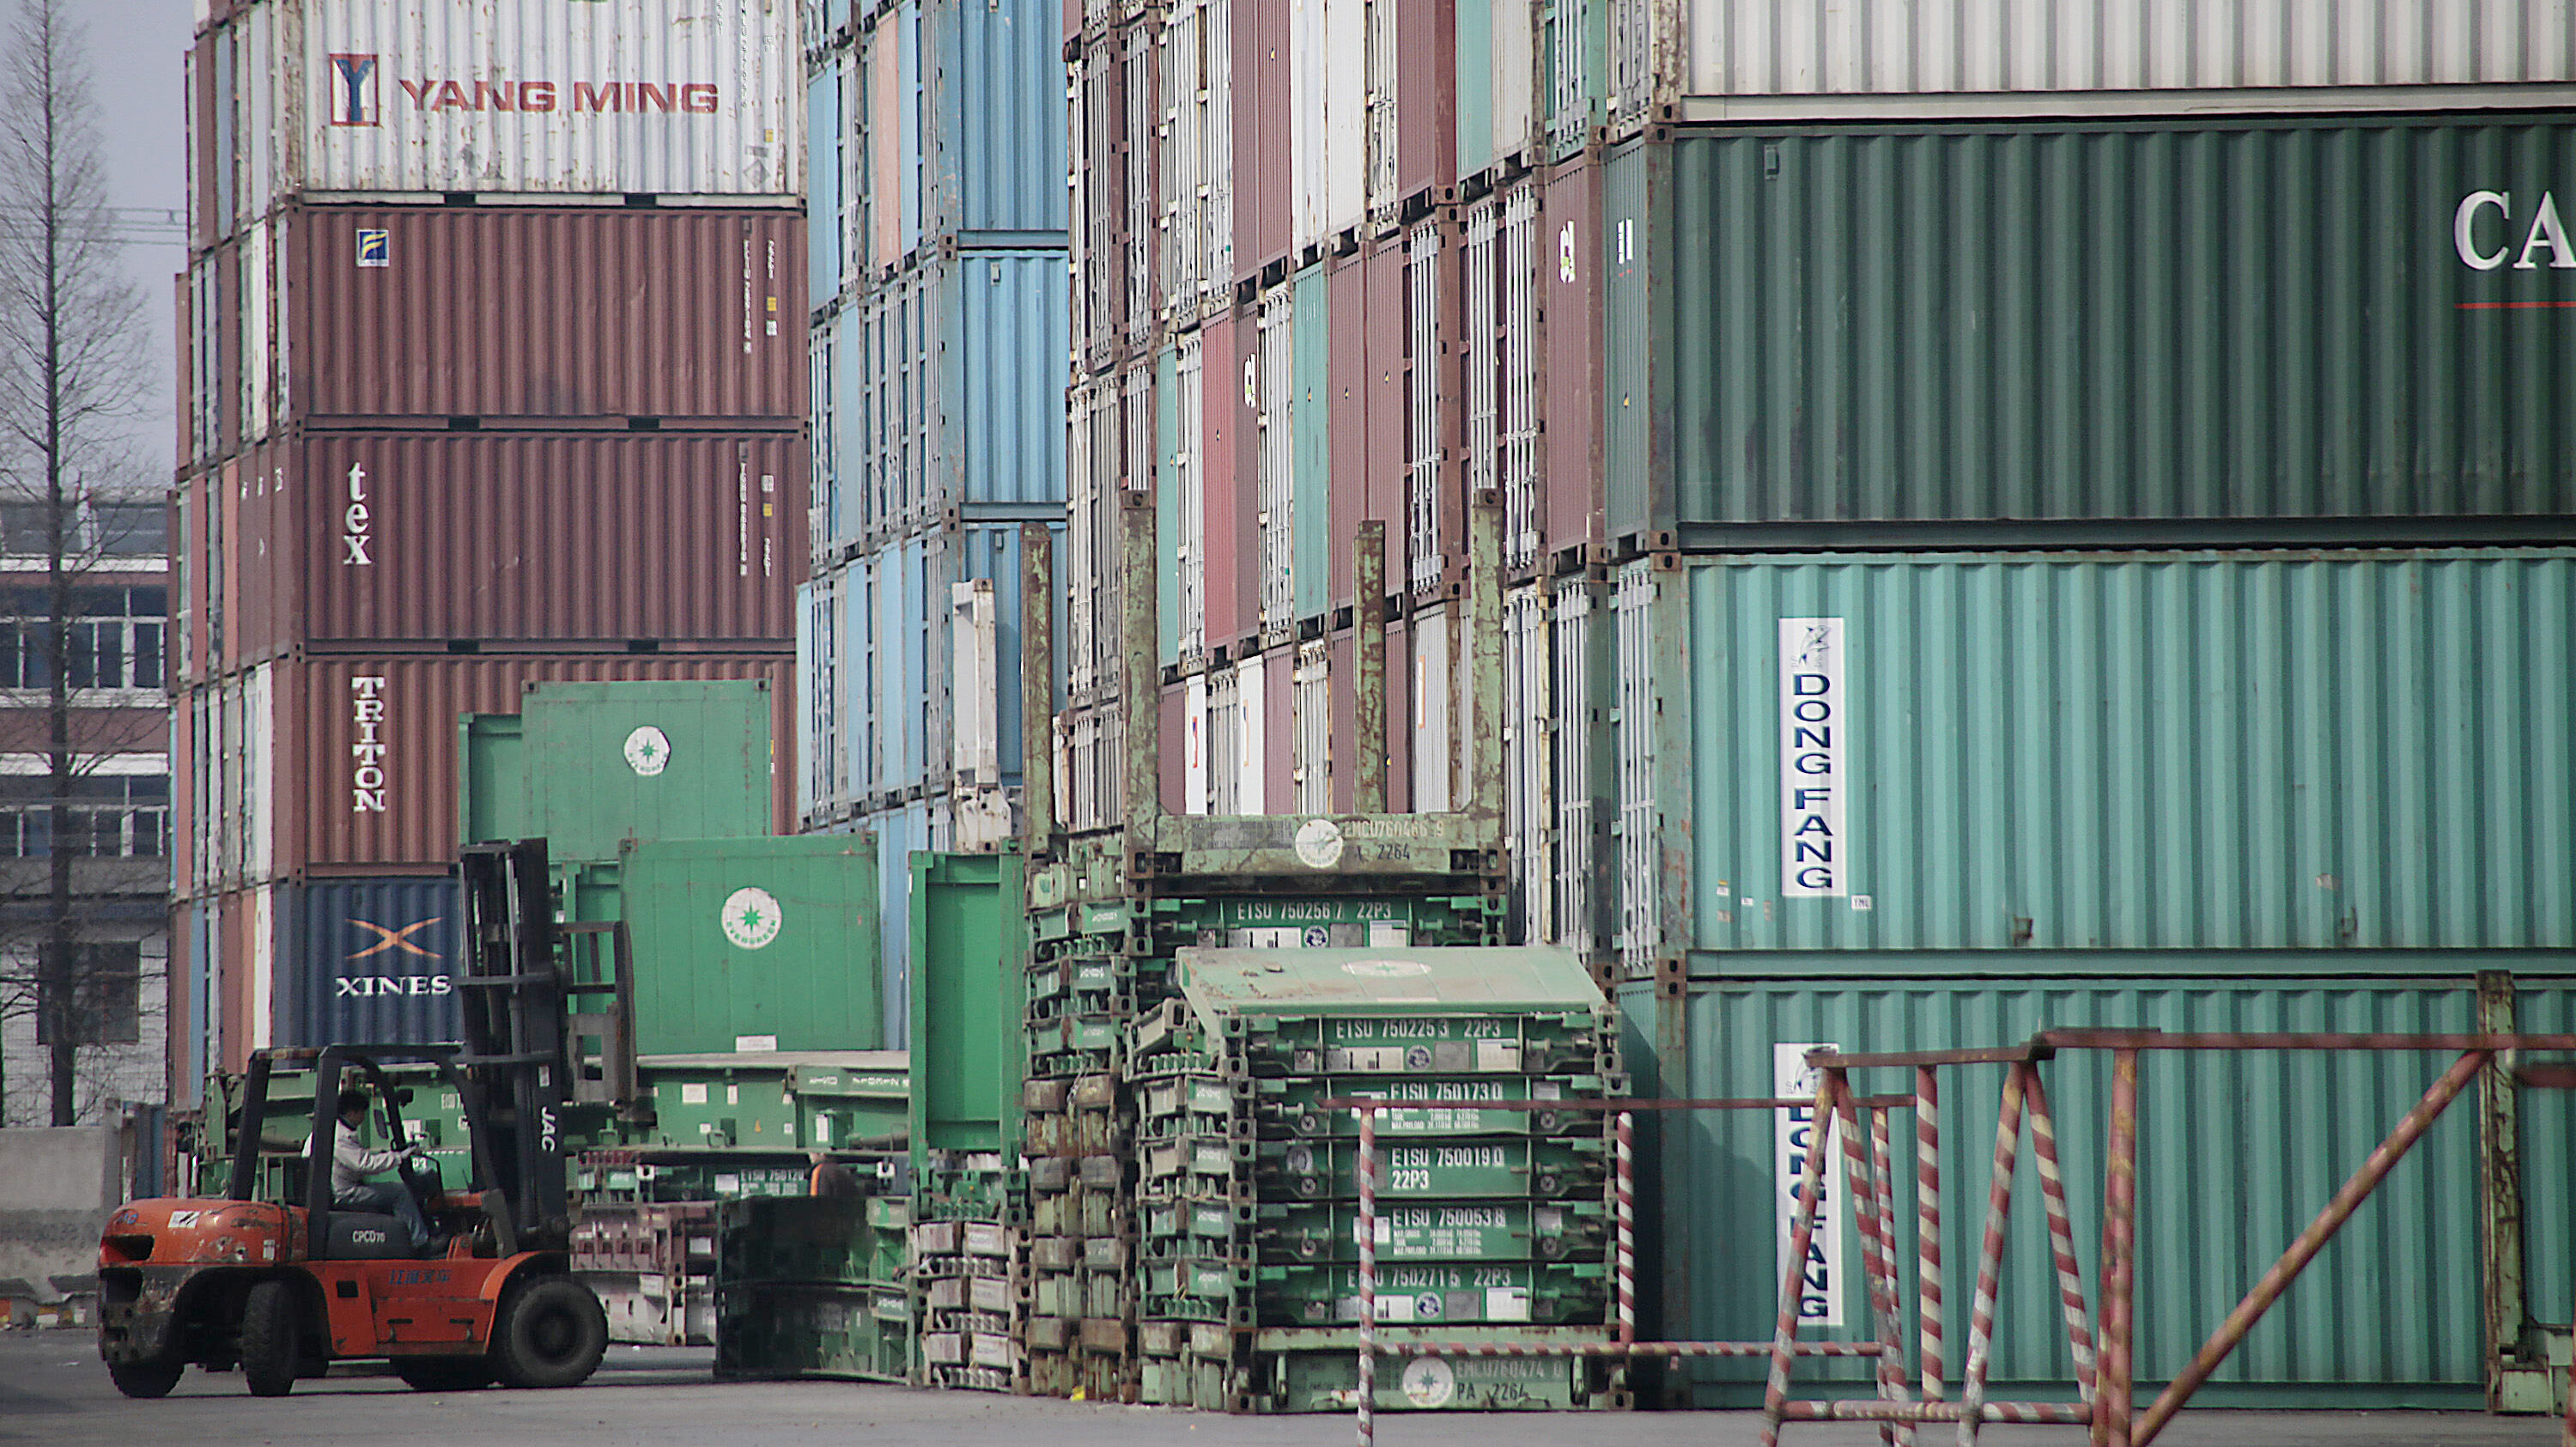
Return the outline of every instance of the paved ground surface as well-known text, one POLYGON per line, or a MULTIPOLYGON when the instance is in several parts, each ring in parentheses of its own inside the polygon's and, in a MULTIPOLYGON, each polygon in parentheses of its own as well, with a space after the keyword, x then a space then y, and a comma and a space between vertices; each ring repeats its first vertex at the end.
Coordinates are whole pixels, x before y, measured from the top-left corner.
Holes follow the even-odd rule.
MULTIPOLYGON (((342 1376, 300 1383, 288 1399, 251 1400, 237 1375, 190 1372, 170 1399, 130 1402, 114 1392, 85 1333, 0 1333, 0 1444, 115 1444, 119 1447, 306 1447, 350 1443, 371 1447, 781 1447, 1015 1444, 1019 1447, 1202 1447, 1221 1442, 1270 1447, 1342 1447, 1353 1440, 1348 1417, 1237 1419, 1174 1410, 1077 1404, 838 1383, 718 1384, 709 1379, 710 1352, 613 1347, 605 1369, 585 1388, 552 1392, 413 1393, 388 1376, 342 1376)), ((2544 1447, 2560 1440, 2555 1422, 2462 1414, 2187 1412, 2160 1441, 2178 1447, 2330 1447, 2422 1443, 2453 1447, 2544 1447)), ((1746 1413, 1418 1415, 1384 1420, 1379 1440, 1391 1447, 1752 1447, 1760 1423, 1746 1413)), ((1834 1424, 1791 1428, 1789 1447, 1861 1447, 1876 1441, 1872 1429, 1834 1424)), ((2000 1447, 2058 1447, 2082 1442, 2080 1429, 1995 1429, 1983 1439, 2000 1447)))

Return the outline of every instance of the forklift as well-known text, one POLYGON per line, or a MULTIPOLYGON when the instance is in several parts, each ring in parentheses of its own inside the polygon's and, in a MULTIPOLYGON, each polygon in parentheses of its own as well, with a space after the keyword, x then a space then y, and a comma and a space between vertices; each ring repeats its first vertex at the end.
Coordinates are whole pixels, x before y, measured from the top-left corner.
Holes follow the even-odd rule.
POLYGON ((570 1271, 566 1111, 573 1074, 544 841, 463 849, 462 1045, 347 1045, 254 1051, 238 1116, 225 1195, 130 1202, 110 1216, 100 1247, 100 1351, 117 1388, 131 1398, 166 1396, 191 1363, 212 1371, 238 1367, 253 1396, 282 1396, 340 1359, 386 1359, 406 1384, 421 1390, 577 1386, 596 1370, 608 1340, 605 1312, 594 1292, 570 1271), (435 1161, 405 1160, 399 1178, 445 1246, 423 1258, 395 1216, 334 1207, 331 1173, 339 1091, 351 1077, 371 1085, 388 1143, 409 1144, 400 1109, 406 1095, 384 1071, 392 1064, 427 1064, 458 1098, 468 1134, 470 1180, 445 1182, 435 1161), (310 1065, 314 1072, 310 1129, 288 1171, 261 1171, 271 1073, 310 1065), (271 1200, 257 1199, 264 1175, 291 1183, 271 1200))

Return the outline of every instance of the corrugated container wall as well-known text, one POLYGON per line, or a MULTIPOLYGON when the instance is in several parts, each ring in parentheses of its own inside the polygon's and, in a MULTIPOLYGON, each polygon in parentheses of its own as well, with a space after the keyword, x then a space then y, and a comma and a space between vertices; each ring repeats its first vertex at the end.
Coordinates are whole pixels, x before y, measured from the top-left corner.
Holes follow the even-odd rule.
MULTIPOLYGON (((1680 1098, 1746 1097, 1774 1089, 1774 1044, 1832 1044, 1854 1053, 1941 1050, 2024 1040, 2042 1028, 2122 1027, 2185 1031, 2461 1032, 2479 1028, 2473 969, 2509 967, 2514 956, 2454 955, 2429 974, 2416 957, 2357 956, 2348 963, 2385 974, 2243 982, 2233 955, 2169 957, 2153 978, 2105 979, 2027 971, 2013 979, 1690 980, 1686 1000, 1660 1001, 1642 984, 1618 992, 1636 1039, 1687 1039, 1682 1052, 1662 1055, 1644 1092, 1680 1098)), ((2138 1380, 2167 1381, 2450 1061, 2435 1052, 2148 1052, 2143 1066, 2137 1194, 2142 1271, 2135 1339, 2138 1380)), ((2478 1122, 2466 1106, 2450 1109, 2221 1367, 2201 1401, 2276 1406, 2287 1388, 2331 1388, 2338 1407, 2480 1407, 2484 1380, 2478 1122)), ((1661 1132, 1659 1225, 1641 1234, 1648 1302, 1669 1339, 1740 1340, 1770 1331, 1779 1292, 1773 1226, 1796 1183, 1782 1175, 1770 1112, 1712 1112, 1703 1123, 1661 1132)), ((2062 1384, 2073 1379, 2043 1219, 2036 1208, 2014 1211, 1997 1308, 1993 1382, 2062 1384)), ((2108 1052, 2063 1052, 2041 1068, 2058 1122, 2100 1122, 2109 1106, 2108 1052)), ((1744 1407, 1760 1401, 1760 1363, 1697 1367, 1690 1405, 1744 1407)), ((1953 1127, 1997 1099, 2004 1068, 1980 1065, 1942 1075, 1953 1127)), ((2522 977, 2524 1028, 2563 1028, 2576 980, 2522 977)), ((2068 1192, 2077 1265, 2098 1281, 2099 1189, 2068 1192)), ((2102 1132, 2090 1128, 2060 1131, 2063 1176, 2072 1183, 2102 1180, 2102 1132)), ((2564 1242, 2570 1226, 2564 1192, 2525 1191, 2527 1240, 2564 1242)), ((1952 1151, 1943 1169, 1947 1200, 1984 1200, 1991 1162, 1971 1148, 1952 1151)), ((1870 1314, 1851 1271, 1842 1283, 1842 1328, 1810 1328, 1816 1340, 1866 1340, 1870 1314)), ((1947 1260, 1974 1260, 1981 1213, 1953 1210, 1944 1217, 1947 1260)), ((1917 1253, 1915 1213, 1898 1210, 1895 1257, 1909 1298, 1917 1253)), ((1901 1087, 1894 1072, 1854 1077, 1862 1090, 1901 1087)), ((1898 1200, 1913 1199, 1909 1152, 1899 1155, 1898 1200)), ((2563 1316, 2564 1279, 2541 1288, 2563 1316)), ((1858 1244, 1847 1236, 1838 1260, 1856 1268, 1858 1244)), ((2561 1144, 2526 1134, 2560 1161, 2561 1144)))
POLYGON ((869 286, 938 245, 1061 247, 1066 226, 1064 88, 1048 0, 931 0, 924 4, 895 5, 807 58, 806 108, 811 136, 809 212, 814 231, 815 299, 869 286))
POLYGON ((2198 120, 1813 132, 1694 131, 1621 149, 1610 162, 1601 258, 1608 269, 1608 528, 1618 538, 1680 530, 1683 545, 1760 536, 1726 530, 1763 524, 2116 522, 2166 525, 2132 540, 2375 540, 2360 519, 2442 519, 2403 537, 2462 540, 2563 536, 2576 507, 2576 341, 2557 319, 2576 299, 2576 254, 2549 199, 2576 169, 2576 125, 2559 116, 2479 115, 2348 119, 2198 120))
MULTIPOLYGON (((444 432, 308 432, 253 448, 238 465, 195 478, 184 489, 191 507, 224 516, 224 556, 249 570, 222 607, 223 637, 197 653, 194 678, 210 677, 304 644, 373 647, 469 640, 499 646, 622 647, 637 639, 697 651, 782 647, 793 635, 792 590, 806 560, 805 444, 792 433, 444 432)), ((215 582, 203 568, 188 580, 193 590, 215 582)))
POLYGON ((461 933, 459 886, 452 877, 329 879, 275 890, 276 971, 274 1043, 287 1046, 317 1046, 348 1042, 420 1043, 458 1040, 461 1023, 456 977, 461 933))
MULTIPOLYGON (((2305 90, 2308 104, 2347 108, 2372 96, 2324 97, 2320 87, 2397 91, 2412 87, 2505 85, 2576 80, 2576 19, 2564 6, 2511 0, 2349 0, 2321 6, 2294 0, 2155 0, 2142 4, 2105 0, 1984 1, 1927 9, 1897 0, 1866 0, 1825 8, 1783 0, 1610 0, 1612 45, 1620 60, 1616 97, 1622 121, 1653 119, 1657 107, 1681 105, 1686 119, 1709 107, 1760 97, 1770 113, 1786 116, 1853 115, 1866 100, 1965 96, 2058 94, 2069 107, 2090 94, 2116 93, 2119 108, 2154 113, 2207 105, 2214 97, 2136 93, 2305 90)), ((2290 97, 2247 98, 2275 105, 2290 97)))
POLYGON ((291 200, 337 194, 448 193, 802 198, 803 102, 793 0, 753 0, 709 8, 670 0, 637 0, 616 6, 513 0, 459 7, 404 0, 273 0, 247 6, 191 55, 206 110, 198 137, 202 244, 291 200))
POLYGON ((654 418, 664 425, 737 426, 756 418, 792 425, 805 409, 802 283, 804 224, 789 211, 371 206, 292 209, 256 225, 275 272, 262 288, 268 309, 245 314, 245 357, 270 425, 448 425, 448 419, 654 418))
POLYGON ((1053 515, 1063 500, 1064 359, 1070 336, 1064 253, 1059 249, 947 251, 850 300, 817 324, 814 336, 818 389, 814 545, 827 561, 904 532, 957 520, 982 522, 1053 515))
MULTIPOLYGON (((809 609, 799 641, 800 671, 809 689, 803 735, 809 742, 801 813, 808 827, 820 827, 948 787, 960 744, 980 750, 985 740, 958 738, 952 724, 960 691, 973 689, 981 703, 965 715, 993 719, 991 749, 1003 787, 1016 787, 1021 774, 1022 523, 974 524, 900 541, 818 575, 807 594, 809 609), (952 622, 957 586, 990 583, 994 620, 991 672, 983 676, 952 622)), ((1061 556, 1062 524, 1051 529, 1061 556)))
POLYGON ((2370 950, 2576 949, 2576 888, 2562 864, 2576 844, 2576 655, 2576 551, 2445 552, 1741 556, 1623 569, 1617 586, 1622 831, 1654 846, 1622 863, 1623 902, 1644 922, 1631 967, 1685 951, 1712 951, 1728 970, 1797 973, 1853 967, 1850 951, 1995 951, 1978 959, 1912 954, 1914 968, 2031 970, 2033 953, 2119 950, 2292 951, 2230 966, 2238 971, 2316 969, 2370 950))
MULTIPOLYGON (((529 682, 761 678, 772 686, 771 739, 793 738, 792 657, 609 655, 540 657, 464 656, 291 657, 258 666, 223 684, 191 691, 179 703, 174 742, 174 791, 190 794, 196 838, 183 887, 198 895, 270 880, 443 871, 451 865, 459 839, 458 716, 515 712, 529 682)), ((773 828, 784 830, 792 797, 790 771, 774 759, 769 772, 773 828)))
POLYGON ((624 853, 619 875, 636 964, 635 1027, 638 1048, 654 1054, 722 1053, 761 1048, 791 1051, 880 1049, 885 1035, 881 984, 871 957, 878 950, 880 863, 865 842, 847 836, 819 835, 791 839, 662 841, 637 844, 624 853), (761 928, 742 929, 739 913, 747 907, 761 911, 761 928))

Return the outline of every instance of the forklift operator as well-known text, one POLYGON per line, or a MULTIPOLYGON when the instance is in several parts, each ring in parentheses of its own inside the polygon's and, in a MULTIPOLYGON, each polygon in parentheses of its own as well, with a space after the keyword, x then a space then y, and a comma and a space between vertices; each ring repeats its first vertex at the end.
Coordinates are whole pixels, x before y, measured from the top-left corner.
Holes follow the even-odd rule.
POLYGON ((357 1134, 365 1121, 368 1098, 363 1090, 346 1089, 337 1098, 340 1129, 334 1135, 332 1173, 334 1206, 395 1215, 407 1232, 412 1249, 417 1251, 429 1243, 431 1231, 415 1198, 400 1182, 370 1183, 366 1177, 391 1170, 426 1150, 418 1142, 396 1150, 368 1150, 360 1144, 357 1134))

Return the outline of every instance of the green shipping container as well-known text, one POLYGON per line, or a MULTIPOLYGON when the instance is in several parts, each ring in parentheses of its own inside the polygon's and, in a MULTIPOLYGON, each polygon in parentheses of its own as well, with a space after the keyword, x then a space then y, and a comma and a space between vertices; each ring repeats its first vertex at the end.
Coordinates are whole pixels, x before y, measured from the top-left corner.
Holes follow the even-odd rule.
POLYGON ((998 1152, 1019 1140, 1024 1061, 1020 1013, 1027 928, 1018 855, 914 853, 911 860, 913 890, 909 990, 911 1062, 910 1135, 916 1179, 926 1175, 929 1151, 998 1152))
POLYGON ((2576 948, 2576 550, 2382 553, 1973 554, 1734 556, 1627 570, 1620 585, 1619 654, 1630 681, 1620 743, 1626 826, 1651 844, 1622 856, 1630 965, 1697 951, 1729 951, 1728 973, 1883 972, 1895 967, 1832 952, 1910 950, 1906 971, 2172 971, 2169 961, 2098 952, 2238 950, 2232 973, 2348 969, 2327 951, 2576 948))
POLYGON ((628 845, 621 864, 622 896, 635 970, 635 1027, 639 1051, 656 1054, 744 1051, 877 1050, 887 1044, 878 979, 877 867, 872 836, 810 835, 795 837, 671 841, 628 845))
POLYGON ((2125 522, 2134 541, 2359 541, 2399 535, 2362 520, 2443 517, 2446 539, 2564 538, 2576 496, 2576 245, 2558 218, 2576 199, 2576 120, 2557 114, 2467 112, 2440 116, 2178 119, 1805 129, 1690 128, 1613 153, 1606 189, 1608 530, 1655 545, 1835 543, 1833 524, 1879 523, 1878 544, 1957 536, 1962 522, 2043 539, 2067 535, 2045 525, 2125 522))
MULTIPOLYGON (((1635 1033, 1665 1043, 1651 1092, 1672 1098, 1763 1097, 1779 1085, 1777 1047, 1830 1044, 1855 1053, 2017 1044, 2042 1028, 2141 1027, 2173 1031, 2457 1032, 2478 1028, 2473 970, 2509 966, 2517 957, 2459 953, 2443 975, 2242 980, 2229 954, 2192 956, 2188 972, 2154 978, 1690 980, 1683 1000, 1641 983, 1619 991, 1635 1033)), ((2136 1378, 2168 1381, 2455 1056, 2446 1052, 2226 1053, 2147 1052, 2141 1064, 2136 1378)), ((2474 1093, 2453 1105, 2239 1347, 2195 1404, 2477 1408, 2483 1403, 2478 1114, 2474 1093)), ((1648 1123, 1640 1171, 1646 1221, 1638 1279, 1661 1284, 1643 1300, 1674 1339, 1769 1339, 1778 1307, 1778 1222, 1795 1188, 1773 1111, 1709 1111, 1648 1123)), ((2032 1151, 2026 1134, 2000 1287, 1992 1375, 1996 1398, 2073 1382, 2032 1151)), ((1953 1385, 1965 1351, 1965 1303, 1979 1250, 2004 1066, 1942 1071, 1944 1259, 1952 1304, 1948 1354, 1953 1385)), ((2110 1063, 2107 1052, 2066 1052, 2042 1067, 2068 1184, 2073 1236, 2089 1299, 2098 1307, 2100 1216, 2110 1063)), ((2523 1089, 2524 1206, 2537 1319, 2568 1320, 2565 1093, 2523 1089)), ((1856 1237, 1845 1228, 1836 1273, 1843 1326, 1809 1326, 1811 1340, 1863 1340, 1872 1335, 1856 1237)), ((1756 1361, 1693 1366, 1694 1406, 1758 1405, 1764 1364, 1756 1361)), ((2527 1030, 2563 1029, 2576 1005, 2576 977, 2523 977, 2516 1024, 2527 1030)), ((1896 1153, 1897 1257, 1910 1303, 1918 1258, 1911 1149, 1896 1153)), ((1801 1384, 1862 1381, 1866 1366, 1801 1363, 1801 1384)), ((1857 1073, 1863 1092, 1910 1092, 1910 1070, 1857 1073)), ((2382 955, 2356 962, 2392 970, 2418 968, 2420 958, 2382 955)), ((1899 1142, 1914 1130, 1910 1113, 1898 1114, 1899 1142)))
POLYGON ((745 838, 769 835, 773 765, 768 682, 578 682, 532 685, 523 696, 519 715, 465 715, 460 722, 459 837, 467 842, 545 836, 556 864, 609 863, 629 840, 745 838))

